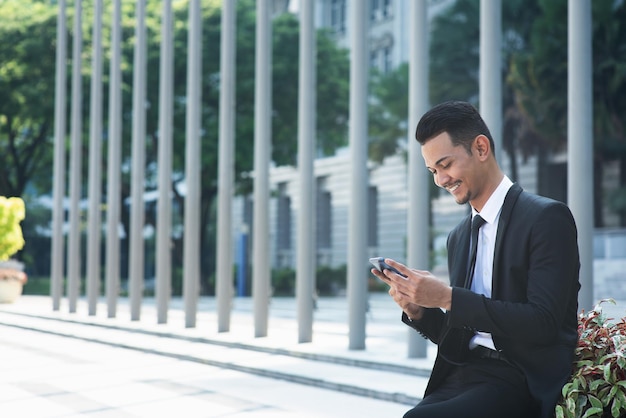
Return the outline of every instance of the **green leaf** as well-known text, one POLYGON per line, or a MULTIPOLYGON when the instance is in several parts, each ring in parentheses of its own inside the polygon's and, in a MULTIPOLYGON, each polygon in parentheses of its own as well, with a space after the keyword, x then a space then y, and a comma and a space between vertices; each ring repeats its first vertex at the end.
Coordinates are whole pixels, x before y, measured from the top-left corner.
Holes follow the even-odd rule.
POLYGON ((607 406, 609 401, 613 399, 619 390, 620 386, 614 385, 613 385, 608 395, 606 404, 607 406))
POLYGON ((599 408, 603 408, 603 403, 596 397, 592 395, 589 395, 588 398, 592 406, 592 407, 599 408))
MULTIPOLYGON (((590 392, 596 392, 601 385, 605 384, 606 383, 602 380, 594 380, 590 383, 589 388, 590 392)), ((622 383, 626 383, 626 382, 619 382, 622 383)))
POLYGON ((595 363, 591 360, 583 360, 576 363, 578 368, 588 367, 592 367, 594 364, 595 363))
POLYGON ((618 418, 623 410, 623 406, 619 399, 615 398, 611 406, 611 414, 614 418, 618 418))
POLYGON ((588 409, 582 417, 583 418, 588 418, 596 416, 600 417, 603 412, 603 410, 602 408, 593 407, 589 409, 588 409))
POLYGON ((566 400, 566 407, 569 412, 573 414, 575 412, 576 408, 576 402, 570 397, 569 396, 566 400))
POLYGON ((565 418, 564 411, 563 407, 561 405, 557 405, 555 409, 555 414, 556 418, 565 418))
POLYGON ((599 358, 597 361, 598 364, 605 364, 609 363, 608 360, 616 356, 614 353, 609 353, 599 358))
POLYGON ((608 382, 613 382, 614 380, 613 378, 612 380, 612 375, 611 373, 612 371, 609 365, 605 365, 603 368, 603 372, 604 380, 608 382))

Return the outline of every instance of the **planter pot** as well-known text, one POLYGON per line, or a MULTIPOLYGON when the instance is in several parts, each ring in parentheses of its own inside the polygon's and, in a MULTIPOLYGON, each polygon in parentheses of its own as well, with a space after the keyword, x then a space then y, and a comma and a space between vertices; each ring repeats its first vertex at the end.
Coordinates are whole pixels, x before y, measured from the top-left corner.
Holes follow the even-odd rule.
POLYGON ((26 275, 23 271, 23 263, 14 260, 0 261, 0 303, 12 303, 22 294, 23 286, 27 280, 26 275))
POLYGON ((22 294, 23 286, 22 281, 14 279, 0 279, 0 303, 12 303, 22 294))

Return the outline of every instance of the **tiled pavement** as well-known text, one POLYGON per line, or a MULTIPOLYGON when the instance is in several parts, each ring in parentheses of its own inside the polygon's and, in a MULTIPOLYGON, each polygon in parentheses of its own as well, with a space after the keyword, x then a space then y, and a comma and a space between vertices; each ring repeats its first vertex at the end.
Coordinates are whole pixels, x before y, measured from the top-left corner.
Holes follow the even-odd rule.
MULTIPOLYGON (((434 346, 428 344, 428 357, 421 359, 407 359, 407 336, 410 331, 399 320, 399 311, 386 294, 370 294, 365 350, 348 350, 347 306, 345 298, 321 298, 315 313, 313 343, 297 343, 296 304, 293 298, 275 298, 271 301, 268 337, 253 337, 252 301, 248 298, 235 298, 229 332, 218 333, 215 300, 207 297, 200 300, 196 328, 185 328, 181 300, 171 300, 167 324, 157 324, 153 301, 145 299, 140 321, 131 321, 126 299, 120 300, 116 318, 106 318, 106 305, 100 303, 96 316, 87 315, 86 301, 80 300, 78 312, 69 314, 66 306, 55 312, 49 297, 22 296, 15 304, 0 305, 0 403, 1 417, 174 417, 179 414, 188 417, 276 418, 296 417, 313 418, 353 417, 400 417, 423 393, 435 352, 434 346)), ((612 317, 624 317, 626 302, 605 306, 605 312, 612 317)))
POLYGON ((408 360, 406 341, 408 330, 399 320, 399 312, 387 295, 373 295, 370 299, 365 350, 348 350, 347 311, 344 298, 320 298, 315 315, 313 343, 297 344, 296 300, 275 298, 271 301, 268 337, 254 338, 251 299, 234 299, 230 332, 218 333, 214 298, 201 298, 196 328, 185 328, 180 300, 172 300, 167 324, 156 324, 156 313, 150 300, 146 300, 140 321, 130 321, 126 301, 121 299, 116 318, 106 318, 106 305, 100 304, 96 316, 87 315, 86 302, 81 300, 77 313, 68 313, 66 307, 54 312, 49 297, 22 296, 15 304, 0 305, 0 358, 5 358, 5 365, 0 367, 0 404, 6 417, 171 417, 181 413, 186 417, 399 417, 422 395, 434 353, 433 347, 429 347, 429 358, 408 360))

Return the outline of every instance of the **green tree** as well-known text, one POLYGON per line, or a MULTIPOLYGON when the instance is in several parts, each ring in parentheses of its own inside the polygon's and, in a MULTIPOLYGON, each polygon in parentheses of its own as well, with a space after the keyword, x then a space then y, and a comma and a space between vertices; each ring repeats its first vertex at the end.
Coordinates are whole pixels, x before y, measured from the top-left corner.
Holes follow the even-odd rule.
MULTIPOLYGON (((430 102, 435 104, 448 100, 465 100, 479 106, 479 66, 480 6, 479 0, 457 0, 449 8, 433 19, 430 49, 430 102)), ((502 62, 502 76, 504 81, 510 71, 511 57, 527 50, 533 22, 538 13, 538 3, 519 0, 511 0, 502 3, 502 25, 503 29, 502 62)), ((524 148, 518 139, 525 126, 520 121, 519 111, 510 86, 503 84, 503 150, 508 155, 511 168, 511 178, 517 180, 517 156, 520 151, 523 157, 529 156, 534 149, 524 148)))
MULTIPOLYGON (((603 209, 605 204, 622 215, 621 224, 626 226, 626 189, 623 185, 626 181, 626 86, 626 66, 623 58, 626 51, 626 30, 622 23, 626 18, 626 5, 622 2, 592 2, 593 32, 592 36, 594 164, 594 182, 595 226, 604 226, 603 209), (609 197, 605 197, 602 182, 604 168, 612 161, 620 162, 621 188, 612 192, 609 197)), ((530 47, 527 53, 519 54, 513 58, 508 81, 513 88, 523 124, 527 127, 524 135, 520 136, 520 144, 539 149, 542 153, 564 151, 567 141, 567 18, 567 4, 566 0, 554 1, 539 1, 541 13, 534 23, 530 47)))
POLYGON ((0 196, 22 196, 27 186, 34 183, 44 189, 50 188, 50 175, 42 175, 51 165, 51 134, 53 126, 56 14, 53 8, 43 3, 24 0, 7 0, 0 3, 0 118, 0 196))
POLYGON ((404 63, 389 73, 373 72, 370 77, 370 102, 368 110, 369 135, 370 139, 369 150, 369 159, 381 164, 385 157, 398 153, 401 149, 407 149, 401 145, 406 143, 407 129, 414 129, 407 126, 408 108, 408 64, 404 63))
MULTIPOLYGON (((52 167, 56 20, 57 7, 46 1, 28 0, 7 0, 0 4, 0 97, 9 98, 0 102, 0 141, 3 175, 0 181, 0 194, 23 195, 27 186, 37 185, 35 194, 50 194, 50 171, 52 167)), ((217 158, 219 114, 220 0, 204 0, 202 4, 203 21, 202 152, 202 206, 201 210, 202 270, 205 290, 214 265, 215 200, 217 195, 217 158)), ((297 141, 298 22, 293 15, 285 14, 273 19, 273 66, 272 157, 275 165, 295 164, 297 141)), ((348 111, 348 52, 338 47, 329 32, 319 31, 317 38, 317 110, 317 142, 319 150, 329 153, 346 142, 348 111)), ((236 144, 236 184, 242 193, 250 191, 249 173, 253 167, 254 112, 255 6, 254 0, 239 0, 237 5, 236 144)), ((188 1, 174 1, 173 5, 174 21, 174 146, 172 183, 175 201, 175 217, 179 222, 184 212, 184 197, 179 195, 174 185, 184 178, 185 113, 188 1)), ((156 189, 158 133, 159 56, 161 1, 149 0, 147 4, 147 50, 146 191, 156 189)), ((123 126, 123 157, 122 200, 127 199, 130 191, 130 147, 135 11, 133 2, 123 2, 122 32, 123 126)), ((91 50, 92 1, 83 1, 83 107, 88 115, 91 50)), ((107 107, 111 4, 105 1, 103 35, 104 131, 108 123, 107 107)), ((182 264, 182 237, 175 237, 174 266, 182 264)), ((84 118, 83 153, 88 151, 87 135, 90 121, 84 118)), ((155 223, 155 210, 147 204, 146 223, 155 223)), ((128 232, 129 207, 123 206, 122 220, 128 232)), ((73 9, 70 1, 68 8, 68 26, 72 23, 73 9)), ((86 178, 88 159, 83 157, 83 174, 86 178)), ((68 47, 73 44, 69 36, 68 47)))

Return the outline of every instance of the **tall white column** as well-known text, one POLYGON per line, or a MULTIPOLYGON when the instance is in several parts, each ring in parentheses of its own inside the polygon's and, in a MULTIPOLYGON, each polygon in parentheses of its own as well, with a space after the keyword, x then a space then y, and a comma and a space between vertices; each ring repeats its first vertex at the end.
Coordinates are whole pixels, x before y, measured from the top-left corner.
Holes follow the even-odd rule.
POLYGON ((272 81, 271 77, 272 55, 270 10, 270 0, 257 0, 256 7, 257 16, 255 62, 255 124, 254 141, 255 145, 254 154, 254 207, 253 220, 254 224, 253 237, 253 289, 255 337, 263 337, 267 335, 270 288, 269 237, 269 168, 271 152, 271 135, 272 81))
POLYGON ((78 298, 80 290, 81 245, 80 218, 80 207, 82 172, 82 77, 81 73, 82 63, 82 0, 75 0, 75 7, 73 29, 72 68, 71 95, 72 95, 70 130, 71 141, 70 164, 70 210, 69 214, 70 228, 68 239, 68 270, 67 291, 70 313, 76 312, 78 298))
POLYGON ((113 5, 111 40, 111 53, 109 91, 109 117, 107 189, 107 217, 106 268, 105 290, 107 301, 107 315, 110 319, 116 316, 116 311, 120 280, 120 245, 119 232, 121 201, 121 158, 122 136, 122 107, 121 84, 121 0, 114 0, 113 5))
POLYGON ((590 0, 569 0, 568 5, 568 204, 574 216, 578 230, 578 243, 580 255, 580 279, 582 287, 579 294, 579 309, 590 310, 594 306, 593 279, 593 228, 594 214, 593 195, 593 115, 592 74, 592 25, 590 0))
POLYGON ((369 273, 367 269, 367 202, 368 176, 367 164, 368 132, 367 128, 368 78, 369 63, 367 49, 368 2, 362 1, 349 2, 350 54, 350 102, 349 141, 351 161, 350 174, 349 236, 348 245, 347 287, 349 308, 349 349, 364 349, 366 336, 367 280, 369 273))
MULTIPOLYGON (((414 0, 410 4, 409 26, 410 30, 409 49, 409 123, 407 137, 409 148, 408 187, 408 198, 407 262, 412 268, 423 269, 429 269, 430 234, 429 225, 429 210, 430 206, 429 189, 430 177, 421 154, 421 147, 415 138, 415 129, 420 118, 429 109, 429 102, 428 98, 429 88, 428 78, 429 72, 429 55, 427 5, 426 0, 414 0)), ((427 342, 414 329, 408 329, 408 358, 426 357, 427 342)))
POLYGON ((298 343, 312 342, 313 332, 313 314, 314 304, 316 255, 315 250, 315 189, 313 164, 316 128, 316 85, 315 81, 316 43, 314 21, 314 0, 300 0, 299 74, 298 135, 299 208, 298 213, 297 246, 296 291, 298 310, 298 343))
POLYGON ((222 4, 221 28, 220 69, 220 107, 218 179, 217 245, 216 277, 216 289, 218 320, 218 332, 226 332, 230 330, 230 318, 233 293, 233 261, 232 218, 232 201, 234 189, 235 104, 235 82, 236 68, 235 64, 236 48, 236 0, 224 0, 222 4))
POLYGON ((480 0, 480 79, 479 92, 480 112, 492 135, 495 145, 496 160, 501 161, 502 151, 502 57, 501 51, 502 47, 501 0, 480 0))
POLYGON ((140 320, 144 276, 144 260, 145 252, 143 231, 145 218, 144 207, 145 153, 146 121, 146 39, 145 10, 146 0, 136 0, 136 21, 133 72, 132 121, 133 125, 132 134, 131 193, 129 252, 129 290, 131 313, 131 320, 140 320))
POLYGON ((156 288, 157 320, 159 324, 167 322, 171 284, 171 205, 172 183, 172 141, 173 107, 173 27, 171 0, 164 0, 161 24, 162 35, 160 53, 159 113, 158 162, 158 186, 157 219, 156 268, 156 288))
POLYGON ((202 19, 200 0, 191 0, 189 6, 188 54, 187 65, 186 143, 186 170, 185 175, 187 190, 185 200, 184 227, 184 234, 183 293, 185 305, 185 327, 195 327, 199 292, 200 276, 200 236, 201 174, 201 145, 200 141, 201 119, 201 92, 202 88, 201 79, 202 55, 201 41, 202 19))
POLYGON ((63 232, 65 185, 66 176, 65 151, 66 123, 66 85, 67 35, 66 0, 58 0, 56 45, 55 107, 53 182, 53 207, 51 257, 51 294, 53 301, 53 311, 59 311, 63 292, 64 262, 64 236, 63 232))
POLYGON ((102 0, 94 0, 94 13, 92 41, 91 83, 90 90, 90 128, 88 198, 89 202, 87 248, 87 275, 86 279, 87 287, 88 309, 89 315, 95 315, 100 291, 100 270, 101 212, 101 186, 102 180, 101 176, 102 142, 102 15, 103 9, 102 0))

